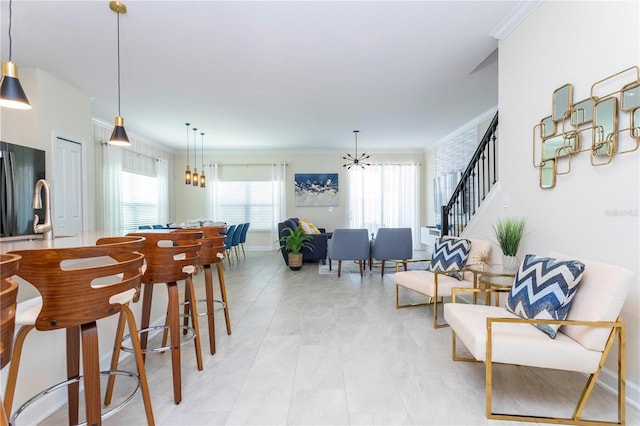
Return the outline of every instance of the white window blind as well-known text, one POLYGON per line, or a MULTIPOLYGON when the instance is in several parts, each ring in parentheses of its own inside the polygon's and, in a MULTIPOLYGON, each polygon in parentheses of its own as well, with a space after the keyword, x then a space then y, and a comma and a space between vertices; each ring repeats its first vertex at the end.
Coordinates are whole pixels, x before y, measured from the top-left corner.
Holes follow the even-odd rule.
POLYGON ((160 212, 158 182, 156 177, 123 171, 121 176, 122 180, 122 187, 121 191, 122 197, 121 205, 122 209, 122 224, 125 231, 136 231, 140 225, 151 225, 160 223, 159 212, 160 212))
POLYGON ((226 181, 219 186, 218 199, 218 209, 220 217, 228 224, 235 224, 249 222, 254 230, 269 230, 271 227, 271 213, 272 209, 271 186, 271 182, 260 181, 254 182, 234 182, 226 181))

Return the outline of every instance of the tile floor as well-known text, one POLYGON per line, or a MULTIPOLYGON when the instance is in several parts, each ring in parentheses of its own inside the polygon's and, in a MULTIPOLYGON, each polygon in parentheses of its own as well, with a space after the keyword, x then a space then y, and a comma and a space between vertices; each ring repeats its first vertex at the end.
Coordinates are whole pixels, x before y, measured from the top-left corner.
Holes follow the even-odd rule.
MULTIPOLYGON (((486 420, 485 415, 485 391, 484 364, 451 361, 451 333, 449 329, 433 330, 431 306, 396 310, 392 268, 383 278, 375 270, 361 279, 359 274, 319 275, 317 264, 307 264, 299 271, 291 271, 284 265, 280 253, 247 251, 247 258, 225 269, 232 321, 232 336, 226 336, 222 311, 216 316, 217 354, 209 355, 206 327, 202 327, 204 371, 197 371, 191 343, 183 347, 183 400, 179 405, 173 404, 169 354, 147 357, 147 366, 156 423, 160 425, 285 425, 407 424, 422 425, 508 425, 513 422, 486 420)), ((584 384, 582 375, 510 366, 497 366, 494 377, 494 409, 553 415, 570 415, 572 410, 570 399, 577 400, 584 384)), ((585 412, 585 416, 613 420, 615 416, 615 396, 597 386, 585 412)), ((133 425, 146 423, 141 398, 137 398, 122 411, 105 421, 105 425, 133 425)), ((627 425, 640 424, 638 409, 627 407, 627 425)), ((63 424, 67 421, 57 415, 47 419, 46 424, 63 424)), ((201 287, 202 273, 196 276, 196 286, 201 287)), ((121 367, 132 367, 127 359, 121 367)))

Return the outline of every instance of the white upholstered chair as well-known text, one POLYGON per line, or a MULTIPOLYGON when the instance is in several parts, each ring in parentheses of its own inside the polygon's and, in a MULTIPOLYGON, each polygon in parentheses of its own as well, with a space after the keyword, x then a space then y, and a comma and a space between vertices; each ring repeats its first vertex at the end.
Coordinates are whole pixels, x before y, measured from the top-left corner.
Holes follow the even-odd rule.
MULTIPOLYGON (((438 298, 442 301, 444 297, 451 297, 451 292, 452 288, 473 288, 477 285, 474 273, 462 269, 459 271, 462 276, 462 280, 447 275, 454 271, 441 272, 421 271, 406 271, 395 273, 396 297, 396 308, 401 308, 433 304, 433 312, 434 316, 433 327, 438 328, 446 327, 448 324, 438 324, 438 298), (399 305, 399 288, 401 287, 421 294, 430 298, 428 303, 419 303, 403 305, 399 305)), ((481 259, 488 259, 491 253, 492 246, 490 242, 485 240, 468 239, 471 243, 471 248, 468 256, 467 265, 474 265, 481 259)))
MULTIPOLYGON (((566 320, 525 320, 513 314, 504 307, 489 306, 458 303, 447 303, 444 307, 444 316, 452 331, 452 358, 458 361, 484 361, 486 365, 486 417, 492 419, 577 424, 587 424, 590 420, 582 420, 581 415, 607 356, 618 337, 618 420, 613 422, 598 421, 597 424, 625 424, 625 333, 624 324, 619 316, 627 294, 634 279, 634 274, 623 268, 595 261, 576 259, 585 264, 584 274, 575 294, 566 320), (492 371, 495 363, 537 367, 586 373, 589 377, 571 418, 560 418, 494 413, 492 409, 492 371), (562 324, 554 340, 531 324, 562 324), (461 341, 474 358, 463 358, 457 354, 456 339, 461 341)), ((550 258, 569 259, 563 255, 551 253, 550 258)))

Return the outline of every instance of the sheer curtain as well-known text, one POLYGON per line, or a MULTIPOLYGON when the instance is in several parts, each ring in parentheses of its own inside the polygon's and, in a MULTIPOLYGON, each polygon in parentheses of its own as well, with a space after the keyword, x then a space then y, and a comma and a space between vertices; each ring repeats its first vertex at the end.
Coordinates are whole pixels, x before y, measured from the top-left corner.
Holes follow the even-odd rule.
POLYGON ((271 241, 273 241, 273 248, 276 249, 280 246, 275 242, 279 237, 277 226, 277 223, 285 219, 284 215, 286 214, 286 164, 282 163, 274 163, 272 166, 272 218, 271 241))
POLYGON ((103 143, 102 145, 103 168, 102 180, 103 200, 102 206, 103 208, 103 230, 108 233, 120 233, 122 230, 121 187, 122 157, 122 150, 121 148, 103 143))
POLYGON ((207 199, 205 211, 206 216, 205 219, 209 219, 213 221, 220 221, 219 217, 219 211, 217 202, 217 198, 219 182, 219 172, 217 164, 208 164, 204 166, 207 178, 207 182, 206 186, 207 190, 207 199))
POLYGON ((160 207, 158 214, 160 224, 165 225, 169 222, 169 170, 168 161, 164 159, 156 159, 156 176, 158 187, 158 203, 160 207))
POLYGON ((348 171, 348 224, 350 228, 366 228, 371 233, 376 233, 379 227, 407 227, 412 228, 414 247, 419 247, 419 181, 420 171, 419 164, 373 164, 365 169, 353 168, 348 171))

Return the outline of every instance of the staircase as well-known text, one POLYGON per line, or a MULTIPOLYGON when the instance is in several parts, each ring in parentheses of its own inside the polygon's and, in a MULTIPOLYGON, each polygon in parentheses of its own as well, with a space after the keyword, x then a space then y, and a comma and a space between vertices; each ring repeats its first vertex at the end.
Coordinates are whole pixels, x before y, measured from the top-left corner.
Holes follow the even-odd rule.
POLYGON ((497 180, 496 136, 498 123, 498 112, 494 117, 463 174, 459 182, 447 204, 442 206, 441 217, 441 231, 442 235, 460 236, 487 196, 497 180))

